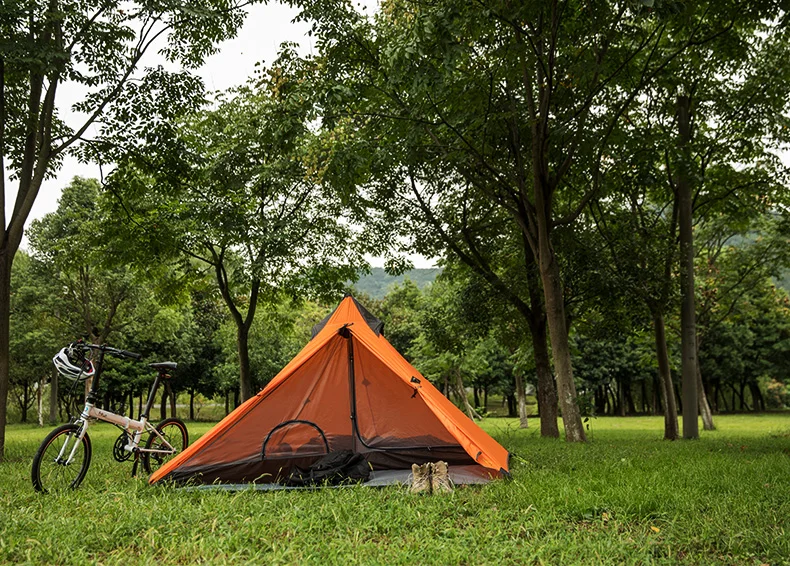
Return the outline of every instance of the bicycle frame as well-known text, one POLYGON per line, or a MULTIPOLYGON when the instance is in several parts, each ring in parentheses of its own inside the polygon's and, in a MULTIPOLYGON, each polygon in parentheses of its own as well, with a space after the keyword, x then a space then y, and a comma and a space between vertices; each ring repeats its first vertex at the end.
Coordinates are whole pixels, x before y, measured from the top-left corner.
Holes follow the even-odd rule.
MULTIPOLYGON (((171 454, 176 450, 159 432, 149 421, 149 415, 163 372, 158 373, 153 383, 139 421, 95 407, 99 383, 102 372, 105 350, 99 349, 99 355, 96 365, 96 371, 88 393, 83 411, 75 424, 81 425, 79 431, 65 464, 71 464, 78 448, 92 421, 102 421, 111 423, 127 431, 134 431, 134 434, 129 435, 129 441, 123 450, 134 453, 146 452, 147 453, 171 454), (148 449, 139 447, 144 431, 157 435, 167 449, 148 449)), ((68 442, 65 442, 56 458, 61 461, 67 450, 68 442)))

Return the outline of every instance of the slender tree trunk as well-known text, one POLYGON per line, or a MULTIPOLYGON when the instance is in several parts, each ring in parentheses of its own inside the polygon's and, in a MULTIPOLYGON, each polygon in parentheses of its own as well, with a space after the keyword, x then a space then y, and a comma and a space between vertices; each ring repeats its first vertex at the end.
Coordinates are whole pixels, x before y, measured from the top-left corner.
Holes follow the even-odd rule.
POLYGON ((43 389, 45 385, 45 377, 43 377, 38 381, 37 395, 38 421, 39 427, 44 427, 44 417, 43 394, 43 389))
MULTIPOLYGON (((0 249, 0 462, 3 461, 4 455, 5 435, 7 415, 7 407, 10 379, 9 357, 10 353, 10 284, 11 270, 14 252, 3 245, 0 249)), ((5 230, 5 226, 0 226, 0 230, 5 230)), ((3 202, 0 206, 6 206, 3 202)))
POLYGON ((627 405, 627 414, 636 414, 636 410, 633 398, 631 383, 630 379, 626 381, 625 392, 625 398, 627 405))
POLYGON ((753 406, 753 411, 758 411, 765 412, 765 407, 763 397, 758 384, 754 381, 749 381, 749 388, 752 396, 753 406))
POLYGON ((21 423, 28 423, 27 419, 29 402, 29 388, 26 382, 23 387, 23 392, 21 408, 21 423))
POLYGON ((226 417, 229 413, 230 411, 230 390, 227 390, 225 394, 225 413, 226 417))
POLYGON ((469 418, 473 420, 481 420, 480 416, 471 405, 468 400, 463 382, 463 378, 459 369, 455 368, 454 372, 456 381, 456 388, 457 394, 462 405, 462 407, 469 418))
POLYGON ((540 256, 540 269, 543 286, 549 332, 556 373, 557 389, 562 417, 565 428, 565 439, 569 442, 586 442, 586 437, 577 400, 577 395, 573 376, 564 305, 564 299, 560 277, 559 267, 547 241, 540 256))
POLYGON ((59 375, 56 370, 52 370, 51 373, 49 406, 49 423, 54 424, 58 422, 58 395, 59 381, 58 379, 59 375))
POLYGON ((658 373, 661 384, 661 399, 664 409, 665 426, 664 439, 671 440, 676 440, 678 437, 678 430, 677 409, 675 403, 675 397, 673 388, 667 348, 664 320, 662 315, 658 313, 653 314, 654 329, 658 366, 658 373))
POLYGON ((162 390, 162 394, 160 408, 160 420, 163 420, 167 418, 167 405, 168 395, 167 388, 163 386, 162 390))
POLYGON ((487 412, 488 402, 488 388, 487 384, 484 388, 483 393, 484 404, 484 408, 487 412))
POLYGON ((133 389, 131 389, 130 388, 128 402, 129 400, 129 418, 132 419, 134 418, 134 402, 135 398, 133 389))
POLYGON ((642 414, 650 414, 650 407, 647 401, 647 384, 645 379, 642 379, 640 383, 641 387, 641 398, 642 414))
POLYGON ((704 430, 709 431, 715 430, 715 427, 711 410, 707 398, 704 387, 700 367, 699 369, 699 364, 696 364, 697 388, 697 392, 699 407, 699 412, 702 417, 704 430))
POLYGON ((519 371, 515 371, 514 376, 516 393, 518 408, 518 413, 520 421, 520 428, 528 428, 528 422, 525 387, 522 373, 519 371))
POLYGON ((138 401, 138 416, 142 415, 143 405, 143 393, 142 390, 139 394, 138 401))
POLYGON ((679 206, 680 258, 681 301, 682 384, 683 416, 683 438, 688 439, 695 439, 699 437, 697 409, 698 405, 697 392, 697 355, 693 237, 692 214, 692 190, 690 178, 691 157, 690 153, 691 129, 691 100, 689 96, 682 95, 677 97, 677 111, 679 138, 680 162, 677 171, 676 187, 679 206))
POLYGON ((622 380, 617 383, 618 389, 618 412, 619 416, 624 417, 626 416, 626 402, 625 387, 624 380, 622 380))
POLYGON ((189 412, 189 419, 190 421, 194 421, 194 401, 195 393, 194 389, 190 390, 189 412))
POLYGON ((657 372, 653 380, 653 389, 652 393, 653 397, 653 414, 664 414, 664 408, 662 404, 662 399, 666 394, 663 383, 657 372))
POLYGON ((237 335, 238 353, 240 368, 240 385, 241 401, 244 402, 253 396, 249 354, 248 338, 249 336, 249 328, 244 324, 237 326, 237 335))
POLYGON ((177 416, 177 397, 175 392, 170 385, 169 381, 167 385, 168 396, 170 401, 171 417, 176 418, 177 416))

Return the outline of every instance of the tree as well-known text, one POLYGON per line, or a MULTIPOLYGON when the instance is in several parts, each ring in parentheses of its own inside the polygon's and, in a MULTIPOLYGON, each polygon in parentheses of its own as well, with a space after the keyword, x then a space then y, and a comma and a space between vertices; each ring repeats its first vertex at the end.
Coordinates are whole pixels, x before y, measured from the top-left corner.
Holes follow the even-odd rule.
MULTIPOLYGON (((195 69, 214 50, 217 43, 234 35, 243 20, 242 3, 232 0, 205 0, 187 3, 171 0, 151 4, 111 0, 106 2, 43 0, 30 1, 10 0, 0 6, 0 178, 0 352, 0 459, 3 455, 9 375, 9 328, 10 280, 13 261, 22 239, 24 227, 43 181, 57 169, 64 155, 85 140, 91 126, 107 120, 112 115, 140 115, 142 109, 120 103, 133 85, 132 80, 145 55, 156 48, 171 62, 195 69), (59 90, 66 81, 85 87, 86 94, 76 106, 80 122, 68 124, 58 115, 59 90), (7 175, 16 182, 16 198, 12 212, 5 211, 7 175)), ((163 107, 181 105, 197 84, 184 73, 167 73, 159 69, 146 71, 162 88, 160 101, 163 107)))
POLYGON ((308 79, 314 70, 295 57, 292 49, 286 47, 273 67, 246 86, 227 94, 216 108, 182 116, 178 127, 169 128, 166 139, 155 139, 140 147, 128 147, 117 154, 118 168, 111 174, 109 186, 116 197, 117 214, 129 221, 124 229, 141 243, 141 258, 146 255, 168 260, 190 258, 209 266, 236 330, 241 401, 254 395, 249 346, 250 332, 259 304, 275 305, 285 297, 337 295, 345 282, 356 278, 360 267, 365 265, 353 228, 343 220, 343 204, 316 182, 317 172, 308 149, 314 138, 309 126, 315 112, 308 79))
MULTIPOLYGON (((571 364, 563 285, 556 234, 559 227, 571 227, 600 190, 603 172, 611 164, 607 149, 617 126, 644 90, 681 53, 694 43, 703 43, 720 30, 721 19, 710 18, 706 27, 688 25, 686 15, 678 16, 676 3, 656 3, 658 10, 635 2, 563 3, 455 2, 424 3, 398 0, 386 3, 373 24, 329 2, 297 2, 305 7, 304 17, 313 20, 328 67, 340 86, 328 89, 334 122, 348 129, 349 122, 360 128, 369 123, 383 124, 397 135, 368 138, 366 146, 370 151, 376 139, 387 148, 418 148, 423 158, 401 162, 401 179, 417 188, 443 174, 442 191, 470 191, 500 210, 524 242, 527 263, 534 263, 540 280, 567 440, 584 441, 571 364), (675 50, 659 50, 671 22, 675 50)), ((382 169, 395 158, 382 157, 373 163, 382 169)), ((458 207, 455 215, 462 218, 465 208, 458 207)))

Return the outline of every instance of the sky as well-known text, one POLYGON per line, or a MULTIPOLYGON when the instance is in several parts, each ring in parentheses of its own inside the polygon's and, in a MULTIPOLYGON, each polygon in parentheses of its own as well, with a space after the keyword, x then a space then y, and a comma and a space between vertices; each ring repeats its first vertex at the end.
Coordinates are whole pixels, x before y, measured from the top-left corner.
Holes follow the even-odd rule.
MULTIPOLYGON (((254 71, 256 63, 270 64, 275 60, 280 43, 288 41, 300 43, 302 54, 309 54, 313 46, 312 38, 307 35, 309 23, 292 21, 299 11, 288 6, 272 2, 265 5, 258 4, 250 7, 244 25, 235 38, 220 44, 218 52, 210 57, 197 72, 210 91, 221 91, 244 83, 254 71)), ((80 163, 76 158, 67 157, 55 177, 44 181, 27 223, 56 210, 62 188, 75 176, 101 178, 102 171, 97 164, 80 163)), ((79 124, 80 116, 71 110, 71 106, 82 99, 85 92, 79 85, 65 84, 59 90, 58 108, 62 117, 73 127, 79 124)), ((12 210, 15 197, 15 183, 7 179, 6 210, 12 210)), ((415 267, 433 267, 433 262, 417 255, 410 257, 415 267)), ((153 66, 164 62, 155 53, 143 60, 143 66, 153 66)), ((370 11, 375 9, 377 0, 363 0, 359 5, 370 11)), ((383 259, 370 257, 369 260, 373 266, 379 267, 383 265, 383 259)))

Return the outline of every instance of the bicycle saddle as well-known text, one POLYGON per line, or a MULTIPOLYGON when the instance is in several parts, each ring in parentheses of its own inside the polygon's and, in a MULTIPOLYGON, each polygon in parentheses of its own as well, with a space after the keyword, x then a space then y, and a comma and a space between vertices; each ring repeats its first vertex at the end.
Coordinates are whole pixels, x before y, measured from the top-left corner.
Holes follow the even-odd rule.
POLYGON ((152 368, 160 370, 175 370, 177 367, 177 362, 160 362, 147 364, 152 368))

